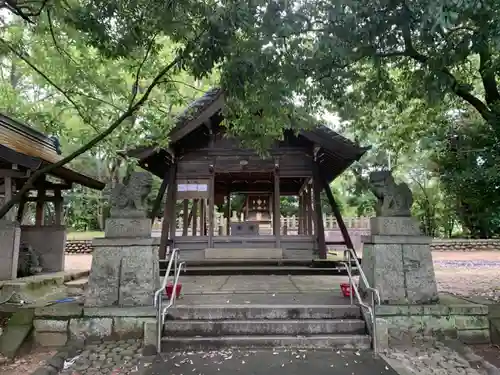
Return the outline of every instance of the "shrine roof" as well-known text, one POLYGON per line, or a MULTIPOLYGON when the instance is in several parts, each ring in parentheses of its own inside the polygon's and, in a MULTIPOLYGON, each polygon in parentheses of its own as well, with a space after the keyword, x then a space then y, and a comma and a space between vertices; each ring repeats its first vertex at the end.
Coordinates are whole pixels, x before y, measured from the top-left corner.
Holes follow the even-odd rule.
MULTIPOLYGON (((360 159, 370 147, 363 147, 355 143, 336 132, 324 124, 319 124, 313 127, 304 125, 303 129, 298 132, 298 137, 306 140, 310 143, 319 146, 318 155, 324 168, 332 171, 332 175, 327 177, 331 180, 340 174, 354 162, 360 159)), ((197 130, 212 119, 217 118, 220 122, 224 105, 224 91, 219 88, 213 88, 197 99, 190 103, 188 107, 176 118, 174 127, 168 135, 170 142, 170 149, 174 149, 177 144, 184 143, 191 143, 191 140, 182 142, 197 130)), ((142 167, 163 178, 164 169, 158 166, 157 160, 168 161, 171 157, 171 152, 165 148, 161 148, 154 146, 142 146, 126 151, 125 155, 139 159, 142 167)), ((297 129, 301 124, 294 124, 297 129)))
MULTIPOLYGON (((35 170, 60 161, 63 157, 60 150, 60 145, 58 139, 54 137, 50 137, 27 125, 16 120, 4 114, 0 113, 0 161, 4 163, 17 165, 30 170, 35 170)), ((71 168, 67 166, 62 166, 55 169, 48 174, 64 180, 69 183, 76 183, 94 189, 101 190, 105 187, 104 183, 71 168)))

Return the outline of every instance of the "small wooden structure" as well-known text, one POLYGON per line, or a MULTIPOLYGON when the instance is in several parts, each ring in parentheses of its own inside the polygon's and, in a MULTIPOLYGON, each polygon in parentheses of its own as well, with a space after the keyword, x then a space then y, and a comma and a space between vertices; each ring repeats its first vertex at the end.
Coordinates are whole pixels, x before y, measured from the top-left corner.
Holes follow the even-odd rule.
POLYGON ((207 250, 226 249, 229 258, 232 250, 245 249, 246 258, 254 258, 252 252, 262 254, 264 249, 281 249, 282 258, 295 259, 326 258, 326 246, 320 198, 320 193, 324 190, 343 230, 345 245, 352 247, 349 237, 329 186, 330 182, 364 154, 368 148, 360 147, 325 126, 302 131, 297 135, 290 131, 285 131, 284 140, 275 143, 265 159, 252 150, 242 148, 239 140, 228 136, 221 125, 225 94, 219 89, 212 89, 189 106, 169 135, 170 143, 169 148, 141 147, 127 152, 128 156, 137 158, 142 167, 163 179, 163 183, 156 201, 155 215, 166 190, 166 201, 162 231, 160 256, 164 258, 167 242, 180 249, 184 259, 202 259, 207 257, 207 250), (236 223, 227 222, 226 235, 219 235, 218 228, 214 228, 214 206, 226 202, 226 218, 233 216, 229 212, 231 193, 246 193, 245 221, 236 223), (280 197, 288 195, 299 196, 299 233, 293 236, 283 235, 280 230, 280 197), (176 203, 179 199, 183 201, 183 230, 181 236, 176 236, 176 203), (269 227, 269 234, 258 231, 267 220, 269 227), (197 215, 201 216, 201 229, 197 225, 197 215))
MULTIPOLYGON (((7 215, 0 219, 2 226, 0 230, 5 231, 0 253, 2 261, 0 268, 0 280, 16 278, 19 244, 23 243, 31 245, 42 256, 42 268, 44 272, 55 272, 63 270, 64 262, 65 230, 63 223, 63 201, 62 190, 72 189, 72 184, 76 183, 94 189, 102 190, 105 184, 68 167, 64 166, 56 168, 48 175, 44 175, 35 181, 28 192, 17 206, 10 210, 7 215), (25 208, 27 202, 36 202, 35 225, 21 225, 25 208), (54 219, 52 223, 44 223, 45 213, 48 201, 53 203, 54 219)), ((0 195, 7 201, 22 188, 29 176, 36 170, 59 161, 62 157, 57 139, 48 137, 42 133, 1 113, 0 115, 0 195)))

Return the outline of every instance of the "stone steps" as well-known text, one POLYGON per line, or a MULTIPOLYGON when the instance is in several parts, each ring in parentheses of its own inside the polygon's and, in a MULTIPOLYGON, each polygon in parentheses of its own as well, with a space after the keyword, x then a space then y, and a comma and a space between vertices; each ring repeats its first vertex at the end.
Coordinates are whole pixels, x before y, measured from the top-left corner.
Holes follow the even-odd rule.
POLYGON ((165 351, 189 349, 196 350, 200 349, 205 350, 209 350, 225 348, 258 348, 267 347, 278 348, 285 347, 311 349, 324 349, 363 350, 370 349, 371 344, 370 337, 366 335, 341 334, 335 335, 288 336, 271 335, 237 336, 201 337, 162 337, 162 350, 165 351))
POLYGON ((293 336, 302 335, 306 336, 318 334, 361 334, 365 333, 365 321, 352 319, 348 320, 333 319, 309 320, 262 320, 220 320, 216 321, 200 320, 176 320, 166 322, 164 329, 165 336, 204 336, 261 335, 291 335, 293 336))
MULTIPOLYGON (((332 275, 341 273, 345 271, 345 268, 339 263, 338 267, 320 268, 305 266, 248 266, 244 265, 220 267, 206 266, 187 266, 184 275, 191 276, 205 276, 242 275, 332 275)), ((160 275, 164 277, 165 271, 160 271, 160 275)))
POLYGON ((179 305, 170 311, 164 326, 162 350, 191 349, 215 349, 225 347, 298 347, 311 348, 366 349, 370 347, 370 338, 366 333, 366 326, 359 307, 347 305, 277 305, 266 305, 251 304, 247 305, 179 305))
POLYGON ((198 305, 194 306, 182 305, 178 305, 173 309, 169 311, 175 319, 200 320, 270 320, 275 319, 279 320, 290 319, 361 319, 362 315, 359 307, 347 305, 322 305, 306 306, 294 304, 295 305, 272 305, 246 304, 242 305, 233 304, 229 305, 198 305))

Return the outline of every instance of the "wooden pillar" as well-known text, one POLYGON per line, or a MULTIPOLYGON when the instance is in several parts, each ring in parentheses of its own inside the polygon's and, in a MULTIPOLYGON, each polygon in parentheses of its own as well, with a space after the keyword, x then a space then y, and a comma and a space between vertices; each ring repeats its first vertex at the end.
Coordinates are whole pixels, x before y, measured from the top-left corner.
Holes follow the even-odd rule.
POLYGON ((301 235, 303 234, 304 213, 303 206, 303 202, 304 202, 303 198, 303 194, 300 193, 299 195, 299 199, 298 218, 299 218, 298 223, 298 234, 301 235))
POLYGON ((313 217, 311 200, 312 196, 311 185, 308 185, 306 188, 305 192, 306 192, 305 198, 306 212, 306 229, 307 227, 306 234, 308 235, 312 235, 313 233, 313 217))
POLYGON ((165 174, 161 184, 160 188, 153 204, 152 210, 150 214, 152 222, 153 224, 155 220, 158 215, 158 212, 160 208, 167 187, 169 182, 169 177, 168 170, 165 174))
POLYGON ((319 167, 315 161, 313 167, 313 195, 315 219, 315 235, 317 239, 318 243, 320 259, 327 259, 327 252, 325 240, 325 235, 324 226, 321 203, 321 192, 323 185, 321 181, 321 175, 320 177, 319 167))
MULTIPOLYGON (((168 175, 167 192, 164 209, 163 216, 161 237, 160 241, 159 258, 161 260, 165 259, 166 255, 167 246, 169 242, 170 214, 169 214, 172 205, 172 201, 175 196, 174 191, 177 187, 176 182, 176 165, 174 161, 169 169, 168 175)), ((175 204, 174 209, 175 211, 175 204)))
POLYGON ((330 204, 334 215, 338 224, 346 246, 351 249, 352 249, 356 255, 356 252, 344 221, 343 220, 338 204, 336 202, 332 192, 328 183, 326 180, 322 179, 321 181, 326 194, 328 200, 330 204))
POLYGON ((207 234, 206 231, 206 201, 205 199, 201 199, 200 202, 200 234, 201 236, 205 236, 207 234))
POLYGON ((231 193, 230 188, 227 193, 227 201, 226 214, 227 218, 226 223, 226 235, 230 235, 231 214, 231 193))
POLYGON ((208 247, 211 248, 213 247, 214 221, 214 208, 215 186, 215 178, 214 173, 212 173, 209 182, 209 189, 208 212, 208 247))
POLYGON ((60 189, 55 189, 54 191, 54 195, 55 199, 54 202, 55 216, 55 220, 54 224, 57 225, 63 225, 63 200, 62 196, 61 191, 60 189))
POLYGON ((274 176, 274 183, 273 206, 273 230, 275 238, 275 244, 276 248, 281 248, 281 238, 280 227, 281 223, 280 202, 280 185, 279 170, 275 167, 274 176))
POLYGON ((192 234, 193 236, 197 236, 198 220, 198 205, 199 199, 194 199, 192 205, 192 234))
POLYGON ((189 201, 188 199, 184 199, 183 202, 183 225, 182 234, 183 236, 187 236, 188 235, 189 219, 189 201))
MULTIPOLYGON (((12 199, 12 177, 10 176, 5 176, 4 178, 4 182, 5 194, 4 192, 5 203, 6 203, 12 199)), ((12 208, 5 216, 4 218, 9 221, 13 220, 13 213, 12 208)))
POLYGON ((37 191, 36 209, 35 220, 35 225, 38 226, 42 226, 44 223, 44 210, 45 196, 45 192, 46 192, 44 187, 40 187, 37 191))

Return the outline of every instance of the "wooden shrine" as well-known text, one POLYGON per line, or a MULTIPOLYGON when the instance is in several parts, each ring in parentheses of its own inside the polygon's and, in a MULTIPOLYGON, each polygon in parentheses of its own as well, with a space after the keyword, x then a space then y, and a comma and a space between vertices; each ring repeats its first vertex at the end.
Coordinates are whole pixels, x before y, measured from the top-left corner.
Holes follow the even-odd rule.
POLYGON ((225 249, 229 252, 244 248, 250 259, 253 249, 282 249, 282 258, 295 259, 327 258, 320 194, 324 190, 340 225, 344 228, 344 242, 349 247, 350 240, 328 184, 363 155, 368 148, 358 146, 325 126, 301 131, 298 135, 291 131, 285 131, 283 140, 275 143, 265 159, 252 150, 242 148, 240 141, 227 135, 221 123, 223 119, 221 112, 224 105, 224 92, 219 89, 213 89, 191 104, 169 135, 170 143, 169 148, 159 148, 154 146, 142 147, 128 151, 127 155, 138 159, 141 167, 164 179, 152 215, 156 217, 164 194, 166 194, 160 251, 160 256, 164 258, 167 244, 180 248, 183 259, 204 259, 207 249, 225 249), (247 197, 244 207, 244 218, 235 224, 227 220, 227 227, 222 235, 214 225, 214 210, 216 205, 225 203, 227 219, 232 216, 229 210, 232 193, 244 193, 247 197), (280 196, 298 195, 300 219, 298 234, 286 235, 280 232, 280 196), (247 230, 241 226, 263 225, 267 222, 270 232, 247 230), (176 228, 176 219, 182 212, 183 228, 176 228), (183 202, 181 212, 175 212, 178 200, 183 202))
MULTIPOLYGON (((54 169, 50 174, 42 176, 36 180, 18 204, 0 219, 0 280, 16 279, 17 273, 19 247, 28 244, 41 256, 41 272, 58 272, 64 269, 64 251, 66 236, 63 215, 63 191, 71 189, 74 183, 94 189, 101 190, 105 187, 104 183, 78 172, 67 166, 63 166, 54 169), (35 206, 35 219, 33 225, 22 222, 26 212, 25 208, 31 201, 35 206), (45 221, 49 203, 54 213, 50 222, 45 221)), ((24 185, 33 172, 62 159, 61 151, 57 139, 49 137, 34 129, 3 114, 0 115, 0 206, 6 201, 10 200, 24 185)))

